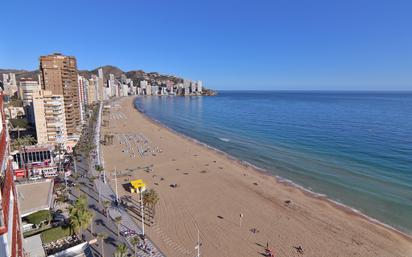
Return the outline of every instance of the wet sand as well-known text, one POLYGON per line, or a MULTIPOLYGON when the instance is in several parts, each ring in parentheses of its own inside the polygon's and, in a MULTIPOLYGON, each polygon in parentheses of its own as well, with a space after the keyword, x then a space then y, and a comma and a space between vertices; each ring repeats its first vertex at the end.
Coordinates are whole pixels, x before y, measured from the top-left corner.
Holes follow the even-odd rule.
MULTIPOLYGON (((276 256, 328 256, 362 256, 403 257, 412 256, 412 238, 380 225, 372 222, 357 214, 285 183, 279 183, 276 178, 244 165, 235 160, 175 133, 152 121, 134 108, 133 103, 134 98, 128 97, 120 100, 111 110, 110 116, 106 115, 104 119, 110 119, 109 127, 103 127, 102 134, 110 132, 115 136, 113 145, 102 145, 106 171, 111 172, 114 168, 126 174, 118 178, 119 195, 130 195, 136 202, 140 196, 127 192, 123 186, 133 179, 142 178, 152 188, 157 191, 160 199, 157 205, 154 222, 150 227, 146 225, 146 232, 167 256, 196 256, 197 227, 200 231, 201 247, 201 256, 258 256, 262 256, 266 243, 275 250, 276 256), (126 148, 125 144, 120 144, 117 135, 140 133, 150 140, 152 149, 158 148, 162 152, 142 157, 123 152, 126 148), (303 255, 296 250, 299 245, 303 250, 303 255), (240 213, 244 215, 240 226, 240 213), (169 186, 177 183, 177 188, 169 186)), ((139 215, 131 210, 131 215, 140 221, 139 215)), ((111 178, 110 183, 115 183, 111 178)))

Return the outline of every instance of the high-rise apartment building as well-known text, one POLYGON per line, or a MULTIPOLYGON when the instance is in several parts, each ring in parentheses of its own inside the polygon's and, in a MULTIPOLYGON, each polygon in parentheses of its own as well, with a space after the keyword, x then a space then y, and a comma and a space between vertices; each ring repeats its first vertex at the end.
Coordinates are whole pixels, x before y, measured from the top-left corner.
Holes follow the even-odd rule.
POLYGON ((81 76, 78 76, 78 95, 79 99, 80 117, 80 122, 83 123, 84 121, 85 103, 84 87, 85 87, 84 83, 85 79, 81 76))
POLYGON ((90 105, 99 100, 97 94, 99 90, 98 91, 99 83, 99 79, 97 76, 93 75, 92 76, 92 77, 89 81, 89 85, 87 89, 88 90, 87 95, 88 95, 87 100, 87 104, 90 105))
POLYGON ((42 90, 37 93, 33 95, 33 107, 34 111, 37 141, 38 144, 48 144, 59 145, 65 150, 67 146, 67 130, 66 126, 64 100, 63 96, 59 95, 55 95, 50 91, 46 91, 42 90))
POLYGON ((104 69, 100 68, 98 70, 97 84, 96 89, 96 93, 95 91, 97 101, 103 101, 105 97, 105 92, 104 79, 104 75, 103 70, 104 69))
POLYGON ((18 91, 16 78, 14 73, 10 73, 8 74, 3 74, 3 85, 4 91, 3 89, 4 94, 8 96, 12 96, 18 91))
POLYGON ((67 134, 73 136, 79 134, 80 126, 80 109, 79 102, 78 79, 77 65, 75 57, 70 56, 66 56, 56 53, 54 54, 40 57, 40 68, 41 86, 43 90, 50 91, 52 95, 59 95, 63 96, 64 100, 65 114, 66 118, 67 134))
POLYGON ((202 81, 199 80, 197 83, 197 92, 202 93, 203 87, 202 81))
POLYGON ((33 95, 41 90, 39 83, 35 80, 29 79, 21 79, 20 81, 19 92, 19 96, 23 103, 23 107, 25 108, 26 115, 30 123, 33 124, 35 123, 34 117, 33 106, 32 104, 33 100, 33 95))

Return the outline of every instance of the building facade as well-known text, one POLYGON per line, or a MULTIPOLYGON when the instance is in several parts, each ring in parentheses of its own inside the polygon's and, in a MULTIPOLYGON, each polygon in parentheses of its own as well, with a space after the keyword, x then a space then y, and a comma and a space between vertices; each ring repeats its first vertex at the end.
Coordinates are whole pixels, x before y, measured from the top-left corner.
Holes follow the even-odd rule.
POLYGON ((21 79, 20 82, 19 93, 20 99, 21 99, 23 103, 23 108, 24 106, 26 114, 28 121, 32 124, 36 123, 35 122, 34 118, 33 105, 33 95, 41 90, 41 88, 39 84, 36 80, 28 79, 21 79))
POLYGON ((37 140, 37 144, 47 144, 60 145, 64 149, 66 149, 67 143, 67 133, 65 109, 63 96, 59 95, 55 95, 48 91, 41 90, 36 94, 33 95, 33 106, 35 121, 37 140))
POLYGON ((67 133, 71 136, 79 134, 81 128, 80 125, 80 109, 78 83, 78 75, 76 58, 71 56, 66 56, 58 53, 40 57, 40 71, 41 89, 49 91, 54 95, 62 95, 64 99, 65 114, 66 118, 67 133))
POLYGON ((53 153, 56 148, 52 145, 32 145, 30 146, 25 146, 18 150, 11 153, 13 160, 12 164, 13 166, 14 175, 16 179, 23 178, 36 179, 40 177, 53 177, 58 175, 58 169, 57 165, 54 160, 54 155, 53 153))
POLYGON ((18 90, 16 78, 14 73, 10 73, 8 74, 3 74, 3 82, 4 94, 8 96, 13 96, 18 90))

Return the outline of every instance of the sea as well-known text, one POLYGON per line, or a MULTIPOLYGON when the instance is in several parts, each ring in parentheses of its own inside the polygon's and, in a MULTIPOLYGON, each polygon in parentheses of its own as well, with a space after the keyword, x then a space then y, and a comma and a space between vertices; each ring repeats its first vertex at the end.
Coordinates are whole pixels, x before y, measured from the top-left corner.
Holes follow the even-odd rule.
POLYGON ((262 169, 273 175, 330 199, 406 233, 412 234, 412 92, 345 92, 301 91, 219 91, 217 96, 193 96, 189 97, 171 96, 136 97, 135 106, 151 118, 176 131, 262 169))

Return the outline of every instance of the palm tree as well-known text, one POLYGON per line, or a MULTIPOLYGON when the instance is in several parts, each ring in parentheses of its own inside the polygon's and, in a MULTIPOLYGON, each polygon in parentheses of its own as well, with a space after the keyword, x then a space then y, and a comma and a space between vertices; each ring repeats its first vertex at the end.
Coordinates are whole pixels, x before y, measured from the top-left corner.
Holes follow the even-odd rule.
POLYGON ((75 202, 73 206, 69 209, 70 220, 70 224, 72 227, 74 231, 78 231, 80 236, 82 233, 82 229, 83 229, 87 228, 92 220, 93 215, 91 211, 87 208, 87 199, 85 195, 81 195, 75 202))
POLYGON ((80 236, 82 233, 82 229, 84 229, 88 227, 92 220, 92 212, 87 209, 79 209, 75 207, 71 207, 69 212, 70 216, 70 224, 75 231, 78 230, 80 236))
POLYGON ((75 201, 74 206, 79 209, 87 209, 87 205, 88 203, 87 198, 85 194, 81 194, 83 195, 80 195, 78 199, 75 201))
POLYGON ((101 249, 102 257, 104 257, 104 240, 107 238, 107 234, 103 233, 98 233, 97 236, 98 240, 100 240, 101 244, 101 249))
POLYGON ((122 219, 122 216, 117 216, 114 220, 117 226, 117 234, 119 237, 120 231, 120 227, 122 219))
POLYGON ((103 205, 106 218, 108 217, 108 207, 110 206, 111 202, 107 200, 105 200, 104 202, 103 200, 103 205))
MULTIPOLYGON (((99 177, 100 179, 104 170, 104 168, 102 166, 98 165, 97 166, 96 164, 95 169, 98 173, 99 175, 99 177)), ((104 179, 103 181, 105 181, 104 179)))
POLYGON ((72 173, 72 177, 77 181, 79 177, 79 174, 78 173, 74 173, 73 175, 72 173))
POLYGON ((115 256, 116 257, 124 257, 127 252, 128 249, 126 245, 124 243, 119 245, 118 245, 116 249, 115 256))
POLYGON ((80 184, 77 184, 76 183, 75 188, 79 193, 80 191, 81 185, 80 184))
POLYGON ((13 150, 21 150, 19 149, 23 146, 32 145, 36 143, 36 140, 31 136, 26 136, 12 140, 11 146, 13 150))
POLYGON ((159 200, 159 198, 157 192, 153 189, 148 189, 150 190, 146 190, 143 194, 143 201, 150 209, 151 214, 152 212, 152 218, 154 218, 155 212, 155 207, 159 200))
POLYGON ((130 242, 134 249, 133 248, 134 252, 134 256, 137 257, 137 247, 140 241, 140 238, 137 236, 135 236, 131 238, 130 241, 130 242))
POLYGON ((91 176, 90 178, 89 176, 89 180, 92 184, 98 177, 96 176, 91 176))
POLYGON ((99 172, 99 174, 103 171, 103 167, 99 165, 96 165, 95 170, 99 172))

